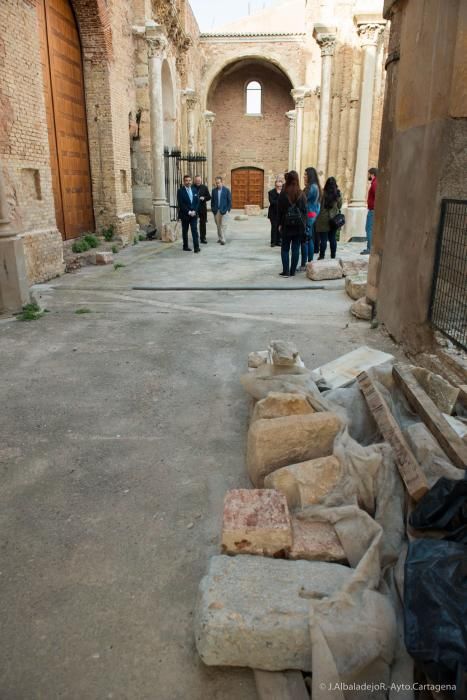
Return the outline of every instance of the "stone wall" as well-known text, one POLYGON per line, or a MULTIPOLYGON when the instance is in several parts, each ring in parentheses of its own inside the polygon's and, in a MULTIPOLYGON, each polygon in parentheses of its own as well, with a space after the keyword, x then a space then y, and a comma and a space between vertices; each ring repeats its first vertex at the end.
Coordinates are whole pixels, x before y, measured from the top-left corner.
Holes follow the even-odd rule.
POLYGON ((264 170, 264 202, 267 203, 267 191, 273 187, 276 175, 287 170, 288 165, 289 131, 288 120, 284 114, 295 106, 290 93, 291 85, 287 78, 279 72, 257 62, 254 66, 241 67, 219 81, 208 103, 208 109, 217 114, 213 127, 213 175, 219 174, 224 177, 229 187, 231 183, 231 170, 238 167, 256 167, 264 170), (262 114, 258 116, 245 115, 245 94, 246 84, 251 80, 258 80, 262 87, 262 114))
POLYGON ((465 63, 459 57, 465 55, 467 30, 467 5, 461 0, 421 0, 391 3, 393 25, 389 50, 388 83, 385 101, 381 154, 385 166, 376 205, 374 243, 370 264, 370 296, 377 301, 378 315, 395 338, 408 344, 413 351, 420 350, 431 341, 428 319, 441 200, 444 196, 467 200, 467 87, 465 79, 465 63))

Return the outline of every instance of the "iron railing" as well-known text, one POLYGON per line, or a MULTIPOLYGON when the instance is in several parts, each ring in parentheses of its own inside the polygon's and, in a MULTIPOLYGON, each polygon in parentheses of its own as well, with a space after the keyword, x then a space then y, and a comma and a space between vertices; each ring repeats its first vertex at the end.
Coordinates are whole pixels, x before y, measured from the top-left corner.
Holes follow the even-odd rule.
POLYGON ((454 343, 467 350, 467 200, 442 199, 441 210, 430 309, 430 315, 431 323, 454 343))
POLYGON ((184 175, 190 175, 193 179, 195 175, 200 175, 204 184, 206 177, 206 165, 207 159, 205 155, 201 153, 184 153, 180 150, 175 148, 170 149, 166 147, 164 150, 165 170, 165 182, 166 194, 170 209, 171 221, 176 221, 178 216, 177 207, 177 191, 182 183, 184 175))

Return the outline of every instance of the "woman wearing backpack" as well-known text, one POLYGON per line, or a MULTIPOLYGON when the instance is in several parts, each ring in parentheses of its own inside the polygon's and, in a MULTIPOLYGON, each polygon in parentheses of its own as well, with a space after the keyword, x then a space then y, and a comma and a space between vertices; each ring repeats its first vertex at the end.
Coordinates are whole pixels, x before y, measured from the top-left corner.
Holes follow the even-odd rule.
POLYGON ((295 171, 290 171, 287 175, 286 181, 283 189, 279 196, 278 203, 278 219, 282 242, 281 251, 283 270, 280 275, 285 277, 294 276, 299 260, 301 242, 305 235, 306 223, 306 199, 300 187, 298 173, 295 171), (290 247, 292 250, 291 261, 290 258, 290 247))
POLYGON ((317 216, 320 210, 320 203, 322 195, 321 187, 316 169, 312 167, 308 167, 305 171, 305 187, 304 192, 307 202, 307 211, 306 234, 305 240, 301 243, 301 270, 306 270, 306 263, 313 260, 314 250, 314 224, 317 216))
POLYGON ((324 259, 328 240, 330 244, 331 258, 336 258, 337 243, 336 239, 337 229, 333 224, 333 220, 339 213, 342 203, 342 197, 334 176, 327 179, 323 192, 320 212, 315 221, 315 230, 319 235, 320 240, 319 259, 324 259))

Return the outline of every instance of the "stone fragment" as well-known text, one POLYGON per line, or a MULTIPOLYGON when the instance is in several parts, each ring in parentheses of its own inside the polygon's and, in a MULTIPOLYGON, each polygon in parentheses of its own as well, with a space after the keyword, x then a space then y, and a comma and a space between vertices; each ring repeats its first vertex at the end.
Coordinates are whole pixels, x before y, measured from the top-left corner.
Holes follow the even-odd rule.
POLYGON ((161 242, 175 242, 177 239, 177 232, 175 227, 173 227, 169 224, 163 224, 161 232, 161 242))
POLYGON ((467 440, 467 427, 466 423, 459 419, 455 417, 445 413, 443 415, 445 419, 458 436, 465 441, 467 440))
POLYGON ((367 273, 369 266, 369 258, 365 256, 361 257, 358 258, 347 260, 341 258, 339 262, 342 268, 343 276, 356 275, 363 273, 367 273))
POLYGON ((263 364, 267 363, 269 359, 269 351, 267 350, 265 351, 256 351, 249 353, 248 358, 248 368, 256 368, 263 364))
POLYGON ((301 415, 314 413, 314 410, 308 401, 305 395, 299 394, 289 393, 271 392, 267 397, 257 402, 254 409, 252 417, 252 421, 260 419, 271 419, 285 416, 296 415, 301 415))
POLYGON ((453 465, 435 438, 425 424, 420 422, 409 426, 403 433, 414 455, 421 467, 424 473, 430 488, 434 485, 439 478, 443 476, 452 480, 463 478, 465 472, 453 465))
POLYGON ((352 275, 346 277, 345 282, 345 291, 352 299, 356 300, 360 299, 366 295, 367 281, 367 275, 352 275))
POLYGON ((254 489, 235 489, 227 492, 224 501, 222 540, 222 552, 232 554, 252 554, 273 556, 291 549, 292 541, 291 523, 285 495, 271 489, 260 490, 254 489))
POLYGON ((306 274, 309 279, 314 280, 328 280, 342 278, 343 275, 341 266, 337 260, 332 259, 326 260, 311 261, 306 264, 306 274))
POLYGON ((312 371, 312 378, 316 383, 323 384, 332 389, 344 387, 352 383, 361 372, 368 369, 394 360, 394 356, 367 346, 360 346, 359 348, 343 355, 328 363, 312 371))
POLYGON ((297 364, 297 359, 299 359, 299 355, 298 350, 294 344, 288 341, 280 340, 272 340, 270 343, 270 348, 273 364, 285 366, 292 366, 297 364))
POLYGON ((325 561, 346 562, 346 557, 344 550, 336 533, 334 526, 328 522, 322 522, 302 519, 292 516, 292 527, 293 543, 287 557, 292 560, 302 559, 313 561, 325 561))
POLYGON ((248 220, 249 217, 248 216, 244 214, 239 214, 241 215, 237 215, 233 218, 237 221, 244 221, 248 220))
POLYGON ((372 306, 366 302, 366 297, 362 297, 362 298, 352 303, 350 309, 353 315, 360 319, 367 320, 371 320, 372 314, 372 306))
POLYGON ((95 255, 95 264, 98 265, 103 265, 112 264, 114 259, 113 256, 112 252, 107 251, 103 251, 101 252, 96 252, 95 255))
POLYGON ((247 447, 247 467, 252 483, 257 487, 263 487, 265 476, 282 467, 304 461, 332 454, 334 439, 342 427, 342 422, 335 414, 328 412, 319 412, 306 415, 296 415, 270 419, 260 419, 251 423, 248 434, 247 447))
POLYGON ((253 205, 249 204, 251 205, 245 205, 244 208, 244 215, 249 216, 260 216, 262 213, 262 209, 258 206, 260 205, 253 205))
POLYGON ((216 556, 211 559, 207 575, 201 580, 195 615, 195 637, 198 653, 206 665, 239 666, 270 670, 295 669, 311 670, 311 650, 309 626, 310 600, 335 594, 349 581, 353 573, 352 569, 336 563, 285 560, 244 555, 235 557, 216 556))
POLYGON ((441 376, 421 367, 411 367, 412 373, 424 390, 442 413, 452 414, 459 396, 460 391, 458 387, 454 387, 441 376))
POLYGON ((274 489, 284 494, 290 510, 300 509, 310 505, 320 503, 333 489, 340 480, 342 475, 340 464, 335 456, 330 456, 309 460, 296 464, 292 464, 277 470, 265 477, 264 484, 266 488, 274 489))

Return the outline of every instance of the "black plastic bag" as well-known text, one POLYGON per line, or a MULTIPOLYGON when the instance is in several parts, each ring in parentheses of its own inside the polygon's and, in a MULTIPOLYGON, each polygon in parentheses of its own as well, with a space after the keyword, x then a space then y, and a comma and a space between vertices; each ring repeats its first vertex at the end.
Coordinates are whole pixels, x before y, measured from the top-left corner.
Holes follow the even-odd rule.
POLYGON ((455 686, 455 689, 446 689, 442 695, 460 700, 467 699, 467 544, 445 540, 421 539, 410 542, 405 567, 404 594, 404 614, 405 644, 410 655, 416 660, 430 680, 435 684, 455 686))
POLYGON ((442 530, 446 533, 443 539, 460 542, 467 544, 467 479, 451 480, 442 476, 416 506, 409 519, 410 525, 419 531, 430 530, 442 530))

